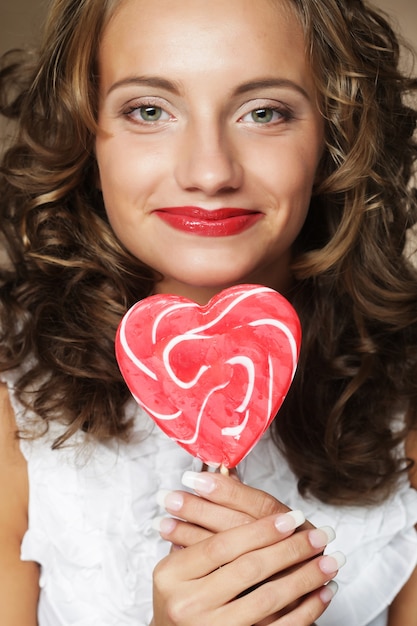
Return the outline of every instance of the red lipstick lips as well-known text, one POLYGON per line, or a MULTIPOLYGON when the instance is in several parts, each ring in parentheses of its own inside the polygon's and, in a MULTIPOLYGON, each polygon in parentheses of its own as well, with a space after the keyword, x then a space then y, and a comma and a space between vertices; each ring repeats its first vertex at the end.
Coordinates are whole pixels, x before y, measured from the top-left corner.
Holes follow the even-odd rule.
POLYGON ((211 237, 231 236, 242 232, 254 224, 261 216, 261 212, 237 208, 223 208, 212 210, 206 210, 199 207, 189 206, 182 207, 167 207, 156 210, 155 213, 164 221, 174 228, 178 230, 196 235, 211 237))

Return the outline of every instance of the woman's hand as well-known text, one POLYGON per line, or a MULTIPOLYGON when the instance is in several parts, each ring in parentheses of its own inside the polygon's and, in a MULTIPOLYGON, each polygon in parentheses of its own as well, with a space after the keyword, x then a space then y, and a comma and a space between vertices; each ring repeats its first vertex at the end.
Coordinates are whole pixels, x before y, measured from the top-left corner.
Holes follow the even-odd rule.
MULTIPOLYGON (((333 586, 322 586, 334 577, 342 561, 337 555, 325 557, 319 555, 327 538, 322 530, 304 530, 294 533, 295 527, 300 520, 299 511, 270 516, 216 533, 188 547, 174 551, 157 565, 154 572, 154 626, 209 626, 223 626, 228 623, 237 626, 250 626, 272 616, 277 616, 271 624, 309 626, 321 615, 333 594, 333 586), (280 618, 280 612, 301 598, 301 602, 280 618)), ((169 532, 162 532, 168 539, 170 534, 183 538, 184 524, 179 523, 169 532)))
MULTIPOLYGON (((172 526, 175 522, 177 538, 180 532, 183 540, 179 545, 186 546, 191 545, 208 537, 215 533, 272 515, 289 512, 289 508, 265 492, 248 486, 241 483, 236 476, 225 476, 219 473, 201 472, 185 472, 182 481, 185 486, 194 490, 198 495, 180 491, 167 492, 163 491, 158 494, 158 499, 161 506, 174 516, 187 522, 186 526, 179 520, 167 520, 164 524, 172 526)), ((302 528, 314 528, 307 521, 302 528)), ((169 539, 175 543, 173 533, 169 539)))
POLYGON ((186 473, 184 483, 205 498, 182 492, 164 493, 160 496, 167 510, 182 519, 166 518, 158 521, 162 536, 174 544, 184 546, 181 550, 175 550, 157 566, 154 575, 154 596, 155 626, 226 624, 249 626, 256 623, 304 626, 310 626, 324 610, 334 593, 334 585, 323 587, 336 573, 343 560, 342 556, 322 557, 320 553, 331 538, 330 529, 314 529, 308 524, 294 534, 294 528, 305 520, 296 512, 285 514, 289 509, 265 493, 241 484, 238 480, 211 473, 186 473))

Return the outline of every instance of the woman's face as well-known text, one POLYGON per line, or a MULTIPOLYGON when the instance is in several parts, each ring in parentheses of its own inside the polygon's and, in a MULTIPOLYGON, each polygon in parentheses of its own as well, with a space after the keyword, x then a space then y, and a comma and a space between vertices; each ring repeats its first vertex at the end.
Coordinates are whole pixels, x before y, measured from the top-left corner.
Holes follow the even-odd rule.
POLYGON ((291 247, 304 222, 323 145, 323 123, 316 104, 316 95, 305 53, 301 28, 283 0, 125 0, 106 28, 99 52, 100 93, 98 134, 96 144, 100 183, 109 220, 116 235, 131 253, 165 276, 157 286, 159 292, 179 293, 202 303, 222 288, 241 282, 262 283, 282 291, 288 286, 291 247))

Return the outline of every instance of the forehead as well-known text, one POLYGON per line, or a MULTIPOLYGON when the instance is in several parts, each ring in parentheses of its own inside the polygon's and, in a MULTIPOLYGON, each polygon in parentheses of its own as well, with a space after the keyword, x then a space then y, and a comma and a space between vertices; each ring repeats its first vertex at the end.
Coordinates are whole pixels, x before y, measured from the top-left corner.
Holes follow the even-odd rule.
POLYGON ((288 0, 151 0, 123 0, 108 23, 104 31, 99 51, 99 63, 102 80, 111 75, 111 80, 118 80, 123 73, 147 70, 161 74, 185 74, 192 71, 221 70, 240 71, 258 64, 260 72, 263 65, 267 72, 273 65, 278 71, 282 66, 296 74, 306 72, 305 48, 302 28, 288 0))

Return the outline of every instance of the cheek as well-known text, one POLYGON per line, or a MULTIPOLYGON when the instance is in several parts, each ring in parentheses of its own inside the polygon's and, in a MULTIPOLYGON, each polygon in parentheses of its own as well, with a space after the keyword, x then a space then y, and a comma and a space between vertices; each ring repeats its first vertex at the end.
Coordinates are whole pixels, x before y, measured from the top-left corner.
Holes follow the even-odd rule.
POLYGON ((102 189, 104 200, 109 195, 109 191, 118 179, 117 174, 117 169, 118 159, 111 147, 109 140, 96 140, 96 156, 99 180, 101 191, 102 189))
POLYGON ((268 176, 264 171, 264 188, 268 189, 270 204, 278 209, 282 216, 286 216, 289 221, 296 222, 304 218, 309 208, 315 176, 315 170, 306 168, 299 163, 298 166, 292 167, 287 163, 286 167, 277 168, 269 172, 268 176))
POLYGON ((113 148, 106 146, 97 150, 97 158, 100 186, 106 206, 110 206, 115 202, 126 200, 141 187, 138 174, 138 170, 133 160, 128 158, 127 154, 116 146, 113 148))
POLYGON ((320 142, 316 136, 310 137, 309 135, 295 138, 290 136, 285 140, 267 150, 264 144, 247 156, 247 163, 252 166, 252 170, 263 184, 272 188, 277 193, 296 196, 298 192, 299 195, 310 194, 315 178, 316 172, 320 159, 321 151, 320 142))
POLYGON ((149 150, 145 147, 134 142, 128 142, 121 139, 117 141, 110 141, 97 149, 97 158, 101 187, 104 196, 115 196, 127 198, 137 198, 147 195, 158 187, 162 181, 167 177, 161 173, 165 162, 162 155, 154 150, 149 150))
POLYGON ((288 162, 288 167, 286 171, 288 189, 290 189, 294 199, 297 203, 301 210, 304 206, 306 213, 309 207, 318 168, 320 161, 321 150, 316 142, 312 142, 311 148, 307 151, 305 148, 297 150, 294 154, 292 160, 288 162))

